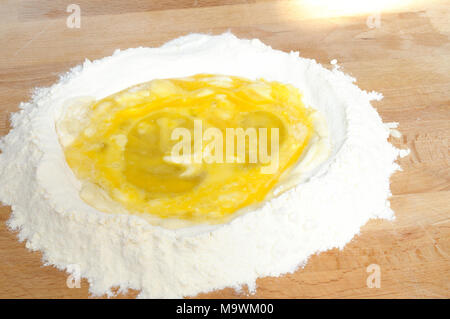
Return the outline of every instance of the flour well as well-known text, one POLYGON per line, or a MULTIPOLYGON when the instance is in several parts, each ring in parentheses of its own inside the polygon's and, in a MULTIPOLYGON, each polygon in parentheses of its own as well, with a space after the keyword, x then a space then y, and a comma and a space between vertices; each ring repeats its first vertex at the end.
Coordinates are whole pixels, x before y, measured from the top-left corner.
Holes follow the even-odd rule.
POLYGON ((386 141, 390 132, 369 101, 382 99, 380 94, 362 91, 354 84, 354 80, 337 69, 327 70, 313 60, 301 58, 297 52, 286 53, 272 49, 257 40, 241 40, 229 33, 218 36, 194 34, 176 39, 158 48, 139 48, 115 52, 113 56, 78 66, 65 75, 53 87, 36 89, 31 101, 20 105, 20 111, 12 115, 12 131, 1 140, 0 169, 0 200, 13 208, 8 225, 30 249, 42 251, 44 263, 63 270, 74 264, 80 265, 81 275, 89 280, 91 294, 113 296, 111 288, 118 287, 120 292, 130 289, 139 290, 142 298, 177 298, 228 287, 238 288, 245 284, 254 292, 256 279, 265 276, 276 276, 294 271, 313 254, 333 248, 343 248, 370 218, 394 218, 389 205, 389 176, 400 167, 394 162, 401 152, 386 141), (105 214, 86 204, 79 197, 80 184, 67 165, 56 132, 55 121, 61 117, 70 101, 84 96, 99 99, 136 84, 159 78, 183 77, 199 73, 236 75, 253 79, 262 78, 294 85, 304 94, 304 103, 318 109, 326 118, 332 142, 331 155, 326 162, 310 173, 307 180, 226 224, 218 226, 191 227, 172 230, 152 225, 140 217, 126 214, 105 214))

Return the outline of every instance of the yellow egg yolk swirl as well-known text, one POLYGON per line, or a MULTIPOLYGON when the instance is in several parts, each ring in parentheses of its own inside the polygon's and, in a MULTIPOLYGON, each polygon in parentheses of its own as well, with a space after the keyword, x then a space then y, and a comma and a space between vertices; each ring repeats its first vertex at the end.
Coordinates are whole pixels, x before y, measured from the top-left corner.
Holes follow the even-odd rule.
MULTIPOLYGON (((308 142, 313 131, 311 115, 314 111, 303 106, 301 93, 293 86, 259 79, 255 81, 233 76, 199 74, 187 78, 159 79, 137 85, 97 101, 89 106, 89 118, 74 141, 64 148, 66 160, 78 179, 95 185, 107 193, 110 198, 133 214, 150 214, 163 218, 173 218, 211 224, 220 223, 228 219, 239 209, 261 202, 280 179, 281 175, 297 162, 308 142), (230 129, 256 128, 258 143, 262 133, 260 128, 267 129, 267 154, 278 159, 276 170, 269 173, 262 170, 268 163, 250 161, 250 136, 245 136, 245 162, 235 156, 225 157, 230 142, 237 143, 238 136, 227 137, 230 129), (192 136, 191 151, 206 154, 201 161, 179 162, 173 159, 173 149, 180 142, 180 138, 174 139, 173 133, 175 128, 183 128, 192 136), (200 149, 194 145, 195 126, 201 122, 200 137, 210 128, 214 128, 223 135, 222 149, 210 147, 213 139, 203 139, 200 149), (216 155, 223 151, 223 161, 205 161, 206 155, 216 155), (271 153, 274 140, 278 143, 277 155, 271 153), (278 140, 272 139, 273 128, 278 129, 278 140)), ((239 148, 235 145, 230 154, 234 156, 239 148)))

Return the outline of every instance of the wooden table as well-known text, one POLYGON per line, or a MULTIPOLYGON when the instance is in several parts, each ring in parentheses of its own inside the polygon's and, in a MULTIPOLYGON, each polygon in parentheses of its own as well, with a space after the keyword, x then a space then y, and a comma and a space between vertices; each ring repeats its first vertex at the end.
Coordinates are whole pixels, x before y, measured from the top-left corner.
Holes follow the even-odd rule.
MULTIPOLYGON (((51 0, 27 1, 3 1, 0 7, 0 132, 5 135, 9 130, 8 113, 17 110, 19 102, 29 100, 32 87, 50 85, 58 79, 58 75, 88 58, 92 60, 111 55, 115 49, 142 46, 158 46, 171 39, 192 32, 217 34, 230 30, 239 37, 259 39, 277 49, 300 51, 302 56, 312 58, 327 66, 334 57, 345 71, 356 77, 360 88, 382 92, 386 98, 374 104, 385 122, 398 121, 404 137, 393 140, 394 145, 411 148, 411 155, 399 161, 404 171, 392 176, 392 206, 396 213, 396 221, 372 221, 362 228, 361 233, 341 251, 333 250, 312 257, 304 269, 283 277, 258 279, 258 292, 252 297, 275 298, 351 298, 450 297, 450 190, 449 147, 450 125, 450 1, 413 1, 405 7, 386 8, 380 12, 349 13, 345 16, 338 16, 342 12, 311 7, 306 1, 232 0, 100 1, 78 0, 81 10, 81 28, 68 28, 66 19, 70 14, 66 10, 71 1, 51 0), (366 281, 370 274, 366 270, 370 264, 379 264, 381 273, 381 288, 368 288, 366 281)), ((88 298, 88 283, 83 280, 80 289, 69 289, 66 285, 66 274, 51 267, 41 265, 41 253, 30 253, 4 225, 10 214, 10 207, 0 207, 0 297, 88 298)), ((245 297, 229 288, 198 297, 245 297)))

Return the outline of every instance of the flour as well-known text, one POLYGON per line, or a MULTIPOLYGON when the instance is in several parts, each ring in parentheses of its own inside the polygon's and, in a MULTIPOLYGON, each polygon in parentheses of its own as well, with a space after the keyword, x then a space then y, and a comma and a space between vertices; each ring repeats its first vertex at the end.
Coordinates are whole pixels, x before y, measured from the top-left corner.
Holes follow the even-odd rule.
POLYGON ((36 89, 30 102, 20 104, 20 111, 13 114, 11 119, 13 130, 1 140, 0 171, 0 200, 13 208, 8 224, 29 249, 43 252, 43 261, 62 270, 69 270, 69 265, 79 264, 82 277, 88 278, 92 295, 113 295, 112 288, 118 287, 120 293, 130 289, 140 290, 139 298, 177 298, 228 287, 239 288, 246 284, 254 292, 257 277, 274 276, 292 272, 304 265, 311 254, 334 248, 342 249, 359 231, 360 227, 372 218, 392 219, 394 215, 387 200, 390 195, 389 176, 400 167, 394 162, 401 152, 386 141, 390 133, 369 101, 381 99, 381 94, 364 92, 353 84, 354 80, 337 69, 327 70, 313 60, 300 58, 297 52, 286 53, 272 49, 257 40, 241 40, 228 33, 218 36, 192 34, 169 42, 159 48, 139 48, 115 52, 113 56, 78 66, 65 75, 53 87, 36 89), (302 183, 224 225, 211 227, 191 227, 172 230, 152 225, 137 216, 122 214, 105 214, 86 204, 79 197, 80 184, 67 165, 56 133, 55 121, 61 117, 71 100, 85 96, 99 99, 136 84, 154 79, 187 76, 198 73, 237 75, 253 79, 264 78, 294 85, 304 94, 304 102, 320 111, 326 117, 332 141, 331 156, 302 183))

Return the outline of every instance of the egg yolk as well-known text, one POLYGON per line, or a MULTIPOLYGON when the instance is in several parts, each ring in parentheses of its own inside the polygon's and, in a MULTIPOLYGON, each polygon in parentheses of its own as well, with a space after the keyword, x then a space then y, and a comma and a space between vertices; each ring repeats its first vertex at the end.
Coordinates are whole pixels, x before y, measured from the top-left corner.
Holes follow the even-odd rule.
POLYGON ((196 222, 221 223, 228 219, 239 209, 261 202, 280 180, 281 175, 297 162, 313 131, 311 116, 313 111, 303 105, 301 93, 293 86, 259 79, 255 81, 233 76, 200 74, 189 77, 169 79, 159 79, 137 85, 97 101, 89 106, 88 119, 76 139, 64 149, 66 160, 78 179, 94 184, 108 194, 113 201, 125 208, 132 214, 150 214, 163 218, 174 218, 196 222), (187 157, 174 157, 174 148, 182 144, 190 152, 187 157), (270 161, 276 160, 276 168, 266 172, 271 163, 260 160, 262 147, 270 161), (253 142, 257 141, 258 152, 253 150, 252 134, 240 136, 237 132, 247 132, 249 128, 255 130, 253 142), (174 135, 175 129, 183 129, 182 134, 174 135), (243 151, 244 156, 238 157, 238 150, 243 151))

